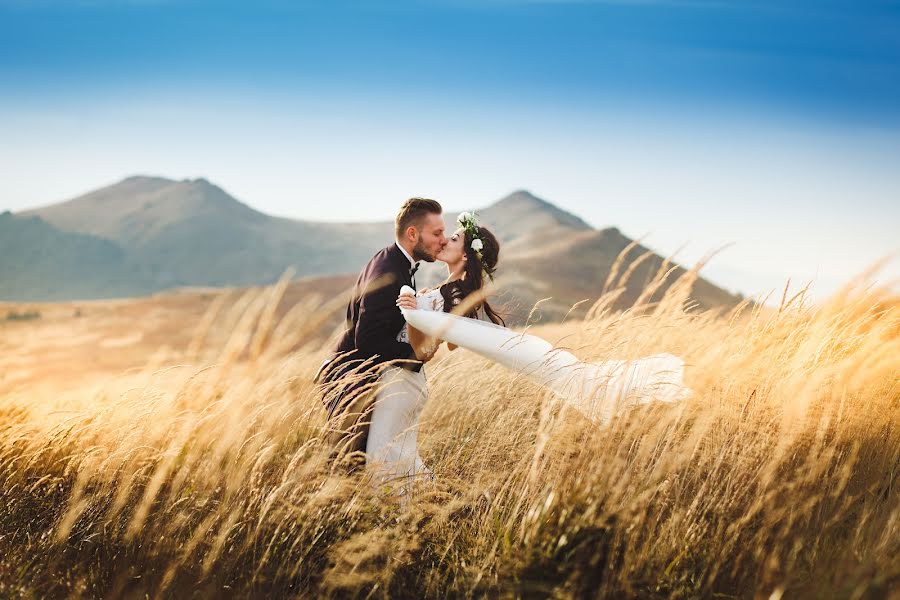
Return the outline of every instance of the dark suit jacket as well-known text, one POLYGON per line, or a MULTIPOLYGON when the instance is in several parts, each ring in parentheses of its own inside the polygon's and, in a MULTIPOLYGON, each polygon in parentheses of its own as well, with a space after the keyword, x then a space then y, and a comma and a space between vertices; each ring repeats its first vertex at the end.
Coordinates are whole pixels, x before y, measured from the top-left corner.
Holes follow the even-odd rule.
POLYGON ((418 372, 423 363, 417 360, 410 344, 396 340, 405 320, 395 302, 402 285, 411 285, 410 263, 396 243, 375 254, 359 274, 346 314, 346 329, 333 351, 331 362, 323 367, 317 379, 330 391, 326 396, 329 419, 349 412, 348 418, 339 419, 331 441, 348 443, 350 449, 364 451, 368 433, 368 418, 359 419, 369 410, 371 402, 361 390, 372 387, 377 380, 378 369, 369 368, 392 361, 403 361, 395 363, 418 372), (341 377, 358 368, 367 374, 363 377, 354 377, 353 383, 342 383, 341 377))

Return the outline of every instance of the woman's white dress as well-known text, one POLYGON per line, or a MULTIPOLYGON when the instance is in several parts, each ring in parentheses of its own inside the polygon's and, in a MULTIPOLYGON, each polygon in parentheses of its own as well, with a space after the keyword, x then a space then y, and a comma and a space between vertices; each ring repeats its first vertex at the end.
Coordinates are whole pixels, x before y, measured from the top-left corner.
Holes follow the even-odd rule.
POLYGON ((618 410, 626 406, 651 402, 676 402, 690 396, 691 390, 683 385, 684 361, 675 355, 664 353, 629 361, 617 360, 594 363, 581 362, 570 352, 554 348, 550 343, 536 336, 517 332, 493 323, 432 310, 423 310, 420 303, 417 310, 402 309, 406 322, 431 336, 453 343, 501 364, 546 387, 594 421, 601 423, 608 423, 618 410))

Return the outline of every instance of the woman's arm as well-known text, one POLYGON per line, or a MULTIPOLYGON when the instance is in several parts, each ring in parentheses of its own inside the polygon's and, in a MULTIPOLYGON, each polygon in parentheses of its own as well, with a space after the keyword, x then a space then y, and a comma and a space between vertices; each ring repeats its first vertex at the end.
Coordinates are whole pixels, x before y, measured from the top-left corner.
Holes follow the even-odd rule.
POLYGON ((428 336, 411 325, 407 322, 407 329, 411 345, 416 353, 418 359, 427 362, 433 357, 442 341, 428 336))

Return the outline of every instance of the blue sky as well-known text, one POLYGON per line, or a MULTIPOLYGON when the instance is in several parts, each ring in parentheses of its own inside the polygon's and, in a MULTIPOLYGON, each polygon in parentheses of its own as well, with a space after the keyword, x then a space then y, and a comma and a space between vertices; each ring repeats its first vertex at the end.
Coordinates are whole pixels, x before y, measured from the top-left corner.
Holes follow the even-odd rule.
POLYGON ((814 277, 822 294, 884 254, 898 250, 895 233, 900 217, 900 2, 488 0, 374 2, 131 0, 0 0, 0 208, 19 209, 58 201, 138 172, 179 178, 205 176, 262 211, 300 218, 338 220, 389 218, 404 196, 432 195, 452 208, 478 208, 517 188, 527 188, 598 226, 615 225, 665 254, 688 242, 681 256, 688 263, 715 246, 733 243, 709 268, 708 276, 747 294, 814 277))

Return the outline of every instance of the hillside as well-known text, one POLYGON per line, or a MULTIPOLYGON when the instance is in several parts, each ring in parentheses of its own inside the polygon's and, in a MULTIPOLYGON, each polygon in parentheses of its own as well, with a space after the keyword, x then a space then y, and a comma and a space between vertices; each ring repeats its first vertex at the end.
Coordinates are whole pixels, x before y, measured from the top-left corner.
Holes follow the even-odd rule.
MULTIPOLYGON (((323 223, 274 217, 249 207, 206 179, 173 180, 157 177, 135 176, 66 201, 12 215, 6 212, 1 223, 0 300, 28 301, 103 298, 141 295, 183 286, 238 287, 273 283, 289 268, 301 277, 356 273, 371 255, 393 239, 391 219, 372 223, 323 223)), ((582 219, 521 189, 478 211, 481 221, 491 228, 503 243, 497 284, 511 320, 519 323, 538 299, 553 297, 542 306, 543 319, 560 319, 574 303, 599 296, 617 255, 633 241, 615 228, 596 230, 582 219)), ((664 261, 655 253, 635 269, 617 306, 624 307, 634 302, 643 286, 664 261)), ((705 280, 696 282, 694 300, 702 307, 733 306, 739 299, 705 280)), ((444 277, 442 264, 424 268, 419 283, 431 284, 444 277)), ((649 250, 639 245, 629 251, 628 260, 634 260, 649 250)), ((457 212, 448 212, 445 217, 451 231, 457 212)))
POLYGON ((7 300, 58 300, 103 295, 107 297, 149 292, 149 288, 143 287, 129 277, 126 266, 126 253, 120 246, 110 241, 88 235, 58 230, 38 217, 17 217, 7 212, 0 214, 0 298, 7 300))

